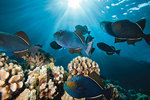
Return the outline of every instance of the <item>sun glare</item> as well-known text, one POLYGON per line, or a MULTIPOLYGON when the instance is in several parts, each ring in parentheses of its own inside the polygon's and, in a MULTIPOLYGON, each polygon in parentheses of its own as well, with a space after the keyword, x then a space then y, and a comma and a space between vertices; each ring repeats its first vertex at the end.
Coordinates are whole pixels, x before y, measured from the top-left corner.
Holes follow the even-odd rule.
POLYGON ((71 8, 76 9, 80 7, 80 0, 68 0, 68 7, 71 8))

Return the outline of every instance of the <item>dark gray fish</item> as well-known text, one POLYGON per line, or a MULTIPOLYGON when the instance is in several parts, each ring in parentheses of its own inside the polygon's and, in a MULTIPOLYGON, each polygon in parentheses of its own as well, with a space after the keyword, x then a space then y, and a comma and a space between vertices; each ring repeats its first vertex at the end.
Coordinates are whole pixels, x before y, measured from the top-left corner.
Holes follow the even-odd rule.
POLYGON ((76 25, 75 28, 77 30, 81 30, 82 34, 83 35, 88 34, 86 33, 90 34, 90 30, 89 32, 88 29, 86 25, 82 26, 83 25, 76 25))
POLYGON ((5 50, 9 52, 13 52, 14 53, 16 57, 20 57, 26 53, 30 51, 33 56, 34 56, 37 51, 38 51, 39 47, 40 46, 37 46, 31 47, 31 43, 30 43, 29 39, 25 33, 26 32, 21 31, 19 32, 18 32, 15 34, 11 34, 3 32, 0 32, 0 48, 1 50, 5 50))
POLYGON ((102 100, 99 98, 101 98, 103 94, 103 99, 106 100, 110 100, 110 99, 112 96, 112 89, 108 89, 110 90, 104 88, 104 86, 100 76, 94 71, 91 73, 90 73, 89 77, 79 76, 81 75, 74 76, 68 80, 64 83, 64 88, 67 93, 73 97, 76 98, 80 99, 81 98, 86 98, 88 100, 102 100))
POLYGON ((117 53, 119 56, 120 54, 120 50, 115 50, 115 47, 111 46, 108 45, 102 42, 101 43, 97 43, 98 48, 104 51, 109 55, 114 55, 112 54, 117 53))
POLYGON ((62 30, 57 32, 54 34, 55 42, 56 40, 57 44, 64 48, 75 49, 80 49, 78 48, 83 49, 84 49, 87 55, 89 55, 89 54, 91 50, 93 45, 93 41, 92 41, 87 44, 84 43, 84 39, 83 38, 85 37, 81 37, 80 34, 79 34, 75 32, 71 32, 62 30))
POLYGON ((116 37, 116 39, 115 43, 119 42, 123 42, 127 41, 128 44, 132 44, 134 45, 137 41, 141 41, 143 37, 147 43, 148 44, 150 45, 150 34, 144 34, 143 30, 144 30, 145 25, 146 21, 146 19, 141 19, 141 20, 135 23, 132 22, 128 20, 122 20, 114 22, 101 22, 100 25, 102 29, 106 31, 106 32, 112 36, 116 37))

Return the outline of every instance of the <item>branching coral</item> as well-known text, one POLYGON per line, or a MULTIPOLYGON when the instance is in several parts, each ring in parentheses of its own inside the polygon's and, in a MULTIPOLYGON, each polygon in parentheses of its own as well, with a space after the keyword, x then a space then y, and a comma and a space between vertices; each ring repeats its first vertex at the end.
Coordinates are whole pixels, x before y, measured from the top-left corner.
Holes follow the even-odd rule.
POLYGON ((40 68, 38 67, 37 66, 34 70, 29 72, 28 74, 28 78, 26 82, 25 81, 26 86, 30 87, 29 88, 29 89, 33 89, 37 87, 38 82, 38 78, 40 75, 40 68))
POLYGON ((7 57, 5 53, 1 53, 3 54, 0 54, 0 67, 3 67, 5 64, 6 62, 6 64, 10 62, 9 59, 8 55, 7 57))
POLYGON ((15 64, 11 63, 5 63, 4 68, 3 66, 0 70, 0 92, 2 92, 2 99, 4 99, 2 100, 7 99, 12 97, 12 94, 16 93, 17 91, 23 87, 24 83, 24 76, 23 71, 20 65, 15 64))
POLYGON ((117 99, 119 98, 119 94, 118 90, 114 85, 109 83, 109 84, 106 85, 106 89, 110 89, 111 92, 112 90, 112 97, 111 98, 112 100, 117 99))
POLYGON ((78 99, 76 98, 71 97, 66 91, 63 96, 62 95, 61 100, 85 100, 85 98, 78 99))
POLYGON ((35 89, 32 90, 26 89, 15 99, 18 100, 37 100, 37 96, 36 91, 35 89))
POLYGON ((68 65, 69 73, 70 73, 74 76, 75 75, 82 75, 83 73, 84 76, 88 76, 90 73, 94 71, 98 73, 96 74, 100 74, 100 72, 99 65, 94 61, 93 61, 90 59, 86 57, 83 57, 80 56, 76 57, 74 60, 73 58, 73 62, 72 60, 68 65))
POLYGON ((26 55, 22 57, 25 61, 26 59, 26 64, 29 65, 30 65, 31 69, 32 69, 36 67, 40 67, 44 65, 48 65, 48 64, 56 62, 55 61, 55 59, 49 54, 40 49, 36 54, 34 58, 31 54, 32 53, 27 53, 26 55))
POLYGON ((34 89, 36 90, 38 95, 39 95, 39 98, 53 99, 54 98, 57 96, 58 96, 59 92, 59 90, 63 90, 63 87, 61 87, 62 84, 60 83, 63 83, 64 79, 63 81, 64 77, 64 70, 62 66, 61 67, 57 66, 53 66, 51 70, 50 66, 45 65, 45 66, 40 67, 36 67, 33 71, 30 71, 28 75, 29 75, 27 80, 26 83, 26 84, 29 88, 30 89, 34 89))
POLYGON ((53 73, 55 83, 59 84, 63 83, 64 79, 64 69, 61 65, 60 67, 58 66, 54 66, 52 69, 52 73, 53 71, 52 75, 53 73))
POLYGON ((57 93, 58 94, 56 90, 57 88, 57 87, 53 81, 51 76, 50 75, 50 68, 49 70, 48 66, 42 66, 42 69, 40 71, 39 81, 40 87, 40 98, 42 98, 43 97, 53 99, 56 95, 57 97, 57 93))

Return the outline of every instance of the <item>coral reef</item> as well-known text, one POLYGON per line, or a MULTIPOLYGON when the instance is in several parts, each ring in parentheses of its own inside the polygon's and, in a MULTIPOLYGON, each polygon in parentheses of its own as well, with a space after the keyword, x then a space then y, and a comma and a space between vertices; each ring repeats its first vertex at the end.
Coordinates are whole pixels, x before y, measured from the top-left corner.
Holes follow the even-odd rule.
POLYGON ((36 88, 38 84, 39 80, 38 82, 38 78, 40 75, 40 67, 36 67, 34 70, 29 72, 28 74, 28 78, 26 82, 25 83, 27 87, 31 90, 36 88))
POLYGON ((55 83, 60 84, 64 82, 64 69, 61 65, 60 67, 58 66, 54 66, 52 69, 52 73, 53 71, 52 75, 53 73, 55 83))
POLYGON ((6 62, 6 64, 10 62, 9 57, 5 55, 7 54, 3 53, 1 54, 0 55, 0 67, 3 67, 5 64, 6 62))
MULTIPOLYGON (((86 76, 88 77, 90 73, 94 71, 98 74, 100 75, 100 69, 98 64, 94 61, 93 61, 86 57, 81 57, 79 56, 74 59, 68 65, 69 75, 68 77, 68 72, 66 72, 62 66, 55 66, 54 64, 55 60, 53 57, 41 50, 39 50, 35 57, 36 58, 32 57, 30 53, 26 54, 27 55, 22 57, 26 60, 26 65, 31 67, 28 69, 23 70, 22 67, 17 61, 9 59, 9 57, 4 53, 0 54, 0 91, 2 94, 2 100, 10 99, 11 100, 38 100, 43 99, 43 100, 47 99, 64 100, 85 100, 85 98, 78 99, 72 97, 64 91, 63 86, 64 81, 65 81, 73 76, 80 75, 86 76)), ((104 83, 105 87, 105 90, 110 90, 112 91, 112 95, 111 100, 129 100, 127 99, 134 100, 149 100, 150 98, 149 96, 144 94, 140 93, 140 91, 131 90, 127 90, 121 87, 118 82, 110 81, 111 80, 102 79, 104 83)), ((102 100, 105 100, 103 95, 102 100)), ((29 68, 27 67, 25 66, 25 68, 29 68)))
POLYGON ((106 84, 106 88, 113 88, 113 94, 112 98, 114 98, 112 100, 116 99, 114 100, 118 99, 116 100, 149 100, 150 98, 150 96, 149 96, 145 94, 140 93, 140 91, 130 90, 124 89, 124 88, 120 86, 118 82, 109 80, 105 80, 106 84))
POLYGON ((24 74, 21 66, 13 63, 7 63, 7 59, 4 59, 6 60, 2 60, 4 61, 0 63, 3 63, 3 66, 0 70, 0 91, 2 94, 2 98, 3 100, 6 99, 13 97, 11 96, 18 92, 22 87, 23 89, 24 81, 24 74))
POLYGON ((36 67, 40 67, 46 65, 48 65, 52 63, 52 67, 53 65, 53 64, 55 61, 55 59, 49 54, 40 49, 39 50, 36 54, 34 58, 31 54, 32 53, 27 53, 26 55, 22 57, 25 61, 26 59, 26 63, 29 67, 30 66, 31 69, 34 69, 36 67))
POLYGON ((105 85, 107 86, 104 88, 108 89, 112 89, 112 97, 111 98, 112 100, 120 98, 119 97, 119 93, 116 87, 112 84, 109 83, 105 85))
POLYGON ((61 100, 85 100, 85 98, 78 99, 76 98, 71 97, 66 91, 63 96, 62 95, 61 100))
POLYGON ((88 76, 90 73, 94 71, 98 74, 100 74, 100 72, 99 65, 94 61, 93 61, 90 59, 86 57, 83 57, 80 56, 76 57, 74 60, 73 58, 73 62, 72 60, 68 65, 69 74, 70 73, 72 73, 70 74, 74 76, 77 75, 81 75, 88 76))
POLYGON ((32 90, 26 89, 15 99, 18 100, 37 100, 37 96, 36 91, 35 89, 32 90))
POLYGON ((57 90, 56 92, 57 87, 52 79, 52 77, 50 75, 50 68, 49 70, 48 66, 42 66, 42 69, 40 71, 39 81, 40 87, 40 98, 44 97, 47 98, 53 99, 54 97, 58 95, 57 90))
POLYGON ((63 89, 62 85, 64 81, 64 77, 65 73, 63 67, 61 66, 62 67, 57 66, 53 66, 51 70, 51 67, 46 65, 45 65, 41 67, 36 67, 34 70, 29 72, 28 74, 28 78, 26 82, 26 87, 27 85, 30 90, 35 89, 40 98, 43 99, 41 98, 51 99, 55 98, 60 93, 59 90, 63 90, 63 89))

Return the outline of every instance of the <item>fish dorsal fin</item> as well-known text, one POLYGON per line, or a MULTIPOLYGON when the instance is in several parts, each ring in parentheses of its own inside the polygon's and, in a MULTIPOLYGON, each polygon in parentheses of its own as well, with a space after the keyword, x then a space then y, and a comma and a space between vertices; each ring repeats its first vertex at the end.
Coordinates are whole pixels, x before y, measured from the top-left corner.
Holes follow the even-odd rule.
POLYGON ((104 88, 104 86, 100 76, 94 71, 91 73, 90 73, 89 77, 95 81, 103 90, 104 88))
POLYGON ((144 30, 146 21, 146 19, 141 19, 141 20, 136 22, 136 25, 137 23, 139 27, 143 30, 144 30))
POLYGON ((85 38, 82 34, 82 31, 80 30, 76 30, 74 33, 79 37, 83 44, 85 42, 85 38))
POLYGON ((29 45, 31 44, 29 39, 25 32, 21 31, 18 32, 14 34, 23 40, 29 45))
POLYGON ((128 40, 127 42, 130 46, 130 44, 135 45, 136 40, 134 41, 135 40, 131 41, 133 40, 128 40))

